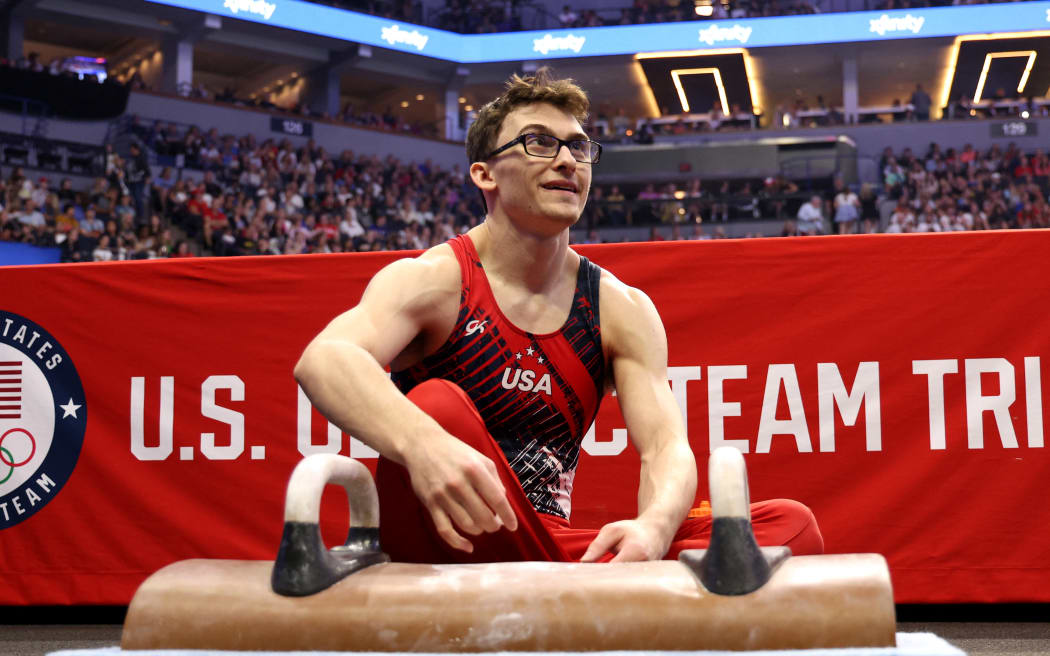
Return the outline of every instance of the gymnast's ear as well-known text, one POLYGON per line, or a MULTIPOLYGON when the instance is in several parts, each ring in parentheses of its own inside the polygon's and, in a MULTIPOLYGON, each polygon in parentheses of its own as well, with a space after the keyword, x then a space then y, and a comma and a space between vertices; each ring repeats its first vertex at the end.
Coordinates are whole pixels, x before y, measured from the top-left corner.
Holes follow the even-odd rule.
POLYGON ((472 181, 482 192, 489 191, 494 191, 496 187, 496 183, 493 177, 491 168, 487 162, 478 161, 471 164, 469 170, 472 181))

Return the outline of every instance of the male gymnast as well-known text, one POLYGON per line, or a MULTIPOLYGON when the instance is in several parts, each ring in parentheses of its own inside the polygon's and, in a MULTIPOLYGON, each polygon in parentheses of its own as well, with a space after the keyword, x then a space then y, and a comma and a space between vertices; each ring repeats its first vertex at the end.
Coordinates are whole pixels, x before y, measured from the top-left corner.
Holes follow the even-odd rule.
MULTIPOLYGON (((294 375, 315 406, 333 423, 377 450, 382 544, 393 559, 406 562, 571 561, 634 561, 676 557, 682 549, 706 547, 710 536, 711 516, 686 519, 696 490, 696 466, 679 409, 668 386, 666 335, 655 306, 643 292, 628 286, 569 248, 569 231, 583 211, 602 148, 582 130, 590 103, 584 91, 569 79, 553 79, 545 68, 528 77, 511 76, 504 93, 481 109, 466 138, 470 178, 483 195, 488 214, 479 226, 416 257, 394 261, 373 276, 358 305, 334 319, 304 350, 294 375), (637 516, 593 530, 569 528, 571 491, 581 443, 605 393, 615 387, 630 436, 641 458, 637 516)), ((752 522, 760 545, 789 545, 796 554, 822 553, 823 541, 810 509, 794 501, 775 500, 752 504, 752 522)))

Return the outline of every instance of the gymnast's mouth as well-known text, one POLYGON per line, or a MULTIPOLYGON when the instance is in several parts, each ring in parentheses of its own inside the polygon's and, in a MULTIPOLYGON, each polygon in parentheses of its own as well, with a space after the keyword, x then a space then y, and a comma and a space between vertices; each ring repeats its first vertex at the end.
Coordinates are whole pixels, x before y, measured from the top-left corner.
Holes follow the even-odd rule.
POLYGON ((546 183, 541 185, 544 189, 560 191, 566 191, 574 194, 578 192, 578 186, 569 181, 555 181, 546 183))

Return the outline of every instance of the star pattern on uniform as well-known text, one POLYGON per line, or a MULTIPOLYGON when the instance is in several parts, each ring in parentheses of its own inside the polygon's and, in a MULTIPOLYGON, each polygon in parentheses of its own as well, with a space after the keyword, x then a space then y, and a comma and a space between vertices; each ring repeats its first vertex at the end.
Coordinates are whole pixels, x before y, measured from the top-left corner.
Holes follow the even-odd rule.
POLYGON ((539 348, 529 344, 524 350, 518 350, 515 354, 515 359, 520 360, 524 357, 533 357, 538 364, 543 364, 545 360, 540 354, 541 352, 539 348))
POLYGON ((74 403, 72 398, 70 398, 67 404, 58 406, 64 411, 63 419, 71 416, 75 419, 78 419, 77 412, 82 406, 74 403))

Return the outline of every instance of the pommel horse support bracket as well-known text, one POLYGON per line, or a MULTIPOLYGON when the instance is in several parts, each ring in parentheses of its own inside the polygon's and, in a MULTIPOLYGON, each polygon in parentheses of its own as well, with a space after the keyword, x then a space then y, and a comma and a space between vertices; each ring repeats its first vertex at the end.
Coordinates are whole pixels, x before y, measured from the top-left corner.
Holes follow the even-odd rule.
POLYGON ((713 452, 709 466, 714 523, 710 548, 684 553, 679 561, 602 564, 522 562, 457 565, 390 563, 378 546, 378 505, 370 476, 362 464, 337 455, 310 456, 297 466, 286 497, 285 530, 277 561, 187 560, 163 568, 142 584, 129 606, 122 641, 122 649, 209 649, 213 650, 439 652, 677 650, 741 650, 895 646, 895 614, 886 560, 875 553, 792 557, 786 548, 759 549, 751 532, 746 477, 741 454, 730 448, 713 452), (330 481, 344 484, 350 498, 352 525, 347 544, 325 551, 317 524, 321 489, 330 481))

